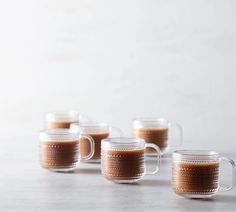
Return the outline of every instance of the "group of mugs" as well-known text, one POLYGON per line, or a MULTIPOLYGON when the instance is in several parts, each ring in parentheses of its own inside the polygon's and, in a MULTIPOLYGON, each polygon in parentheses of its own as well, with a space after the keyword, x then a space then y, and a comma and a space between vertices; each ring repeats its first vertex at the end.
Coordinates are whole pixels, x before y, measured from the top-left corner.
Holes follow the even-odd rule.
MULTIPOLYGON (((99 123, 90 121, 84 122, 80 121, 85 118, 77 112, 52 112, 45 115, 45 129, 40 132, 40 161, 42 167, 54 171, 71 171, 77 167, 78 162, 86 162, 101 163, 101 171, 103 176, 108 180, 119 183, 130 183, 135 182, 142 178, 145 174, 154 174, 158 172, 160 165, 160 161, 161 155, 165 154, 170 149, 180 148, 182 141, 182 128, 179 124, 171 122, 162 118, 142 118, 134 119, 132 125, 132 138, 123 137, 122 132, 119 128, 110 126, 105 123, 99 123), (153 156, 156 160, 156 168, 152 171, 147 171, 145 161, 145 156, 153 156)), ((182 196, 193 198, 204 198, 212 196, 219 190, 229 190, 235 185, 235 165, 234 161, 228 158, 220 157, 218 153, 211 151, 197 150, 175 150, 172 155, 172 185, 175 192, 182 196), (221 160, 227 160, 232 166, 232 184, 228 187, 223 187, 219 185, 219 164, 221 160)))

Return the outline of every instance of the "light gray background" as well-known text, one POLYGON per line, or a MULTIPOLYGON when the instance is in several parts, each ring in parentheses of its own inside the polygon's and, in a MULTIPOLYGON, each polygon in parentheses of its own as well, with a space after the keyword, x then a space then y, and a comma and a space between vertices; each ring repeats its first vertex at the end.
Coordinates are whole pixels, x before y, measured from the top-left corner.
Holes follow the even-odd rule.
POLYGON ((227 151, 235 150, 235 132, 236 104, 235 92, 236 86, 235 58, 236 52, 236 0, 178 0, 123 0, 117 1, 103 0, 97 1, 79 0, 9 0, 0 2, 0 96, 1 100, 0 109, 0 127, 2 136, 16 136, 35 135, 42 126, 42 116, 45 111, 56 110, 76 109, 91 116, 96 120, 105 121, 121 127, 128 135, 130 128, 130 122, 133 117, 142 116, 162 116, 179 122, 184 126, 185 147, 204 148, 227 151))

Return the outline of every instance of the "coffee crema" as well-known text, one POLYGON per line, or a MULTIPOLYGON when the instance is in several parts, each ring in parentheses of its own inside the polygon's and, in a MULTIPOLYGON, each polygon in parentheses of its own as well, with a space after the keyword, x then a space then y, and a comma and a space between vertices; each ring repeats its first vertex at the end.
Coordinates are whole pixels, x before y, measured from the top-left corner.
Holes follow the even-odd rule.
POLYGON ((48 141, 41 141, 40 149, 41 155, 41 166, 47 169, 67 169, 75 167, 76 163, 78 162, 78 158, 79 148, 78 141, 48 141))
POLYGON ((219 166, 219 162, 212 162, 200 164, 199 162, 198 164, 183 162, 174 162, 172 168, 172 182, 175 193, 182 195, 187 194, 185 195, 194 194, 211 194, 215 193, 218 189, 219 166))
POLYGON ((112 181, 127 180, 137 180, 141 178, 143 176, 144 172, 144 149, 136 150, 103 150, 102 148, 102 173, 105 178, 112 181))
MULTIPOLYGON (((102 139, 108 138, 109 136, 109 132, 98 132, 100 133, 96 133, 84 134, 90 136, 94 141, 95 147, 95 151, 93 157, 87 161, 87 162, 95 160, 100 160, 101 158, 101 143, 102 139)), ((91 153, 91 148, 89 143, 87 139, 85 138, 81 138, 80 141, 80 156, 83 157, 84 157, 89 154, 90 151, 91 153)))
MULTIPOLYGON (((136 138, 144 139, 146 143, 151 143, 155 144, 159 147, 161 151, 164 151, 168 146, 168 128, 134 128, 133 131, 133 137, 136 138)), ((146 150, 146 152, 150 153, 154 153, 154 151, 153 149, 148 147, 146 150)))

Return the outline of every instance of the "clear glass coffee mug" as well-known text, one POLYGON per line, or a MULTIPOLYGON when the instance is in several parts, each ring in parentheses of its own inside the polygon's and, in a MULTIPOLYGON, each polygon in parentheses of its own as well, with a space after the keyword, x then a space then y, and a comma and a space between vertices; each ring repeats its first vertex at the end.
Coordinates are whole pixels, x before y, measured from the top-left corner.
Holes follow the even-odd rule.
POLYGON ((77 164, 81 159, 85 160, 89 160, 94 154, 94 141, 88 137, 84 135, 78 135, 77 133, 73 132, 69 129, 52 129, 50 130, 44 130, 40 132, 40 163, 43 168, 48 169, 52 171, 63 171, 61 172, 71 171, 76 168, 77 164), (82 138, 86 138, 89 142, 91 151, 85 156, 81 157, 79 153, 79 140, 82 138))
POLYGON ((173 153, 172 160, 172 187, 176 194, 189 198, 208 198, 214 195, 219 191, 227 191, 233 188, 235 184, 235 177, 236 175, 235 164, 233 160, 225 157, 220 157, 218 153, 212 151, 200 150, 178 150, 173 153), (221 186, 219 182, 220 162, 224 160, 228 162, 232 167, 232 182, 230 186, 221 186))
POLYGON ((45 118, 45 129, 51 129, 66 128, 70 128, 70 126, 72 123, 89 122, 91 121, 91 118, 76 111, 60 111, 56 112, 50 112, 46 113, 45 118))
POLYGON ((141 179, 144 175, 149 174, 154 174, 158 172, 160 165, 160 149, 154 144, 145 143, 145 141, 141 139, 118 137, 120 138, 110 138, 102 140, 101 153, 101 167, 102 175, 108 180, 118 183, 132 183, 137 181, 141 179), (157 163, 154 171, 147 171, 145 161, 145 148, 148 147, 152 148, 156 151, 156 155, 157 163))
MULTIPOLYGON (((132 133, 134 138, 139 138, 143 139, 148 143, 152 143, 157 145, 160 149, 162 154, 166 152, 170 149, 175 149, 181 146, 182 145, 183 135, 183 131, 181 125, 163 118, 137 118, 133 120, 132 127, 132 133)), ((148 147, 146 152, 150 155, 152 155, 153 151, 153 150, 149 148, 148 147)))
MULTIPOLYGON (((77 123, 71 124, 71 125, 70 129, 82 135, 85 135, 91 139, 89 140, 93 140, 95 145, 95 151, 93 157, 88 160, 83 161, 83 162, 92 163, 96 163, 100 162, 101 158, 101 140, 112 136, 113 133, 117 134, 117 136, 122 136, 122 132, 118 127, 110 126, 106 123, 94 122, 90 122, 92 123, 76 124, 77 123)), ((86 138, 85 139, 84 137, 80 139, 80 154, 82 157, 90 152, 90 146, 86 138)))

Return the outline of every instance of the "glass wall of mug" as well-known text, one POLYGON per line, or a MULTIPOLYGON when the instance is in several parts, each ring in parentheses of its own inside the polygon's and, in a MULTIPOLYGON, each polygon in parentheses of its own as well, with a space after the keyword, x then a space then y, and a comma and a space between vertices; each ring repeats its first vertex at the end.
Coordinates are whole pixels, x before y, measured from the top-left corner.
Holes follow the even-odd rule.
POLYGON ((102 140, 101 155, 101 163, 102 175, 108 180, 118 183, 131 183, 135 182, 139 180, 146 174, 154 174, 159 171, 160 163, 160 149, 154 144, 145 143, 145 141, 141 139, 128 138, 124 138, 120 137, 121 138, 110 138, 102 140), (153 148, 156 152, 156 163, 154 168, 152 171, 148 171, 145 162, 145 148, 153 148))
POLYGON ((48 169, 52 171, 70 171, 74 169, 77 165, 80 159, 87 160, 93 156, 94 152, 94 141, 88 137, 79 135, 73 132, 69 129, 52 129, 50 130, 44 130, 40 132, 40 163, 43 168, 48 169), (82 157, 80 157, 79 150, 79 139, 84 138, 88 139, 88 145, 90 145, 90 152, 82 157))
POLYGON ((70 128, 70 125, 73 123, 79 123, 84 120, 85 121, 90 121, 92 120, 88 117, 79 113, 80 112, 74 111, 61 111, 57 112, 49 112, 45 114, 45 122, 44 120, 45 129, 49 129, 66 128, 70 128))
MULTIPOLYGON (((181 126, 177 123, 171 122, 169 120, 162 118, 137 118, 133 120, 132 127, 132 134, 134 138, 139 138, 144 139, 146 143, 152 143, 156 145, 160 148, 162 154, 166 152, 171 148, 174 149, 180 147, 182 144, 183 131, 181 126)), ((149 148, 147 150, 148 155, 152 155, 153 151, 153 149, 149 148)))
MULTIPOLYGON (((120 136, 122 135, 122 131, 118 128, 116 127, 110 126, 106 123, 92 122, 91 123, 71 124, 71 129, 81 135, 85 135, 94 141, 95 147, 95 151, 94 156, 90 159, 82 162, 87 162, 96 163, 100 162, 101 158, 101 143, 102 139, 104 139, 110 137, 114 134, 118 135, 116 136, 120 136)), ((90 152, 90 146, 86 138, 81 138, 80 141, 80 154, 82 157, 90 152)))
POLYGON ((219 191, 226 191, 232 189, 235 183, 235 165, 234 161, 228 158, 224 157, 220 157, 218 153, 212 151, 200 150, 181 150, 173 152, 172 167, 172 185, 175 192, 178 195, 190 198, 208 198, 214 195, 219 191), (227 186, 220 185, 219 179, 220 169, 220 165, 223 160, 227 161, 232 167, 232 180, 231 185, 227 186))

